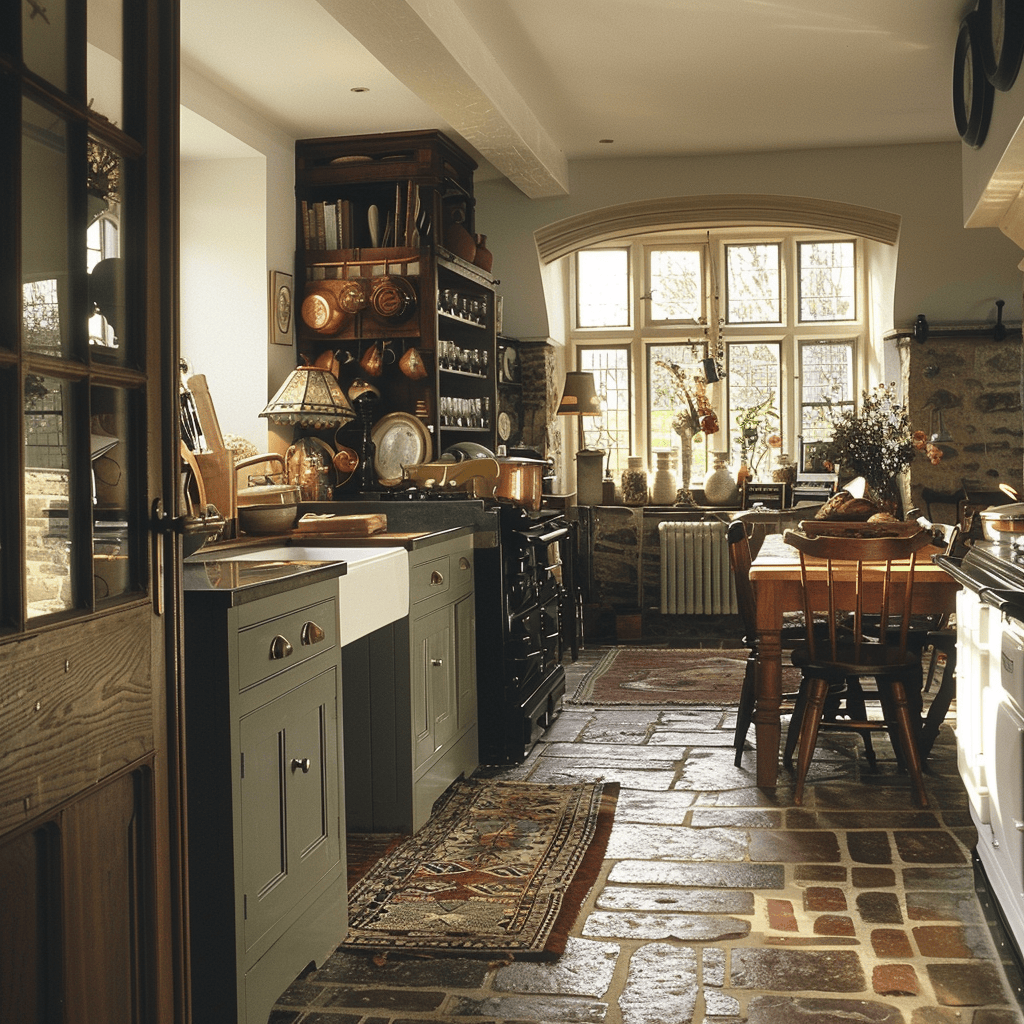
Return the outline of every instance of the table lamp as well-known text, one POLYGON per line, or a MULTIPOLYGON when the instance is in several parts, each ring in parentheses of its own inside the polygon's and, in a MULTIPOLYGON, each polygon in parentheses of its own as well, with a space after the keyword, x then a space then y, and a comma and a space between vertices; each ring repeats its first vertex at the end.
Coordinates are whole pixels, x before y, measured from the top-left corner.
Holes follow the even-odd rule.
MULTIPOLYGON (((598 416, 602 412, 600 400, 597 394, 593 374, 585 371, 568 371, 561 399, 557 411, 558 415, 581 416, 598 416)), ((577 452, 577 504, 601 505, 603 496, 602 471, 603 450, 592 450, 584 448, 577 452)))

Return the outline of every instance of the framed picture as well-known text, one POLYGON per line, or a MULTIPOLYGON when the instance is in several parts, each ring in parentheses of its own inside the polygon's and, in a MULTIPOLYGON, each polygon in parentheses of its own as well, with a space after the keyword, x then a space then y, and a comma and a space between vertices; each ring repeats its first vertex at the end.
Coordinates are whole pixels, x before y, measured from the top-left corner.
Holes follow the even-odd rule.
POLYGON ((270 285, 269 308, 270 315, 269 338, 271 344, 292 345, 293 295, 293 275, 273 270, 270 274, 270 285))
POLYGON ((806 442, 801 440, 801 453, 798 476, 802 480, 823 481, 834 481, 836 472, 826 469, 824 463, 824 454, 829 443, 824 441, 806 442))

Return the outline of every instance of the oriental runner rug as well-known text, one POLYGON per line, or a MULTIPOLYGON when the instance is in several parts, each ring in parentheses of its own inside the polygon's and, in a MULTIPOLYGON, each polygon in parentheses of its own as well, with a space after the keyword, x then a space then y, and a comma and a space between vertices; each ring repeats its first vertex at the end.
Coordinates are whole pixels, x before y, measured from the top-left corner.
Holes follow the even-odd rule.
POLYGON ((618 783, 562 785, 472 780, 456 784, 436 807, 427 824, 384 857, 349 892, 349 933, 340 948, 385 951, 389 953, 480 955, 516 959, 552 959, 561 954, 584 899, 598 877, 611 828, 618 791, 618 783))
MULTIPOLYGON (((745 648, 620 648, 611 648, 579 683, 567 704, 689 704, 719 707, 738 705, 749 651, 745 648)), ((800 672, 783 663, 783 690, 799 688, 800 672)))

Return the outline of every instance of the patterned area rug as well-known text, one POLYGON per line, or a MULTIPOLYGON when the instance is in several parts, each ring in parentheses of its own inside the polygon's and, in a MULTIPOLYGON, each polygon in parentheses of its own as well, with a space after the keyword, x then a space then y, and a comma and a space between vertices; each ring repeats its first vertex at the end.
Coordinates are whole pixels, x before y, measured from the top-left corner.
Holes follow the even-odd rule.
POLYGON ((600 871, 614 813, 618 783, 558 785, 472 780, 455 785, 424 827, 381 860, 349 893, 349 933, 341 947, 405 953, 451 953, 522 959, 550 959, 561 954, 580 907, 600 871))
MULTIPOLYGON (((567 704, 627 704, 644 703, 695 704, 724 707, 738 704, 748 653, 747 649, 691 648, 623 648, 612 648, 580 683, 567 704)), ((783 689, 799 687, 800 672, 783 664, 783 689)))

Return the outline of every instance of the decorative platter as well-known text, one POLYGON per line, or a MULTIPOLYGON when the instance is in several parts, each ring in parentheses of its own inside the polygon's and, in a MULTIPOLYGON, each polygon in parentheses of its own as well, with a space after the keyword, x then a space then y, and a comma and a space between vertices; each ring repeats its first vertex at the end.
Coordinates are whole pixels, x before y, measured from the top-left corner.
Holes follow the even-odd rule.
POLYGON ((877 522, 879 523, 820 520, 803 520, 798 525, 800 530, 808 536, 826 536, 856 538, 871 538, 894 537, 905 538, 914 536, 923 529, 917 521, 877 522))
POLYGON ((425 424, 414 415, 404 412, 395 412, 386 415, 372 427, 371 437, 375 446, 374 466, 379 483, 384 486, 395 486, 403 480, 403 466, 418 465, 430 459, 432 452, 431 436, 425 424))

